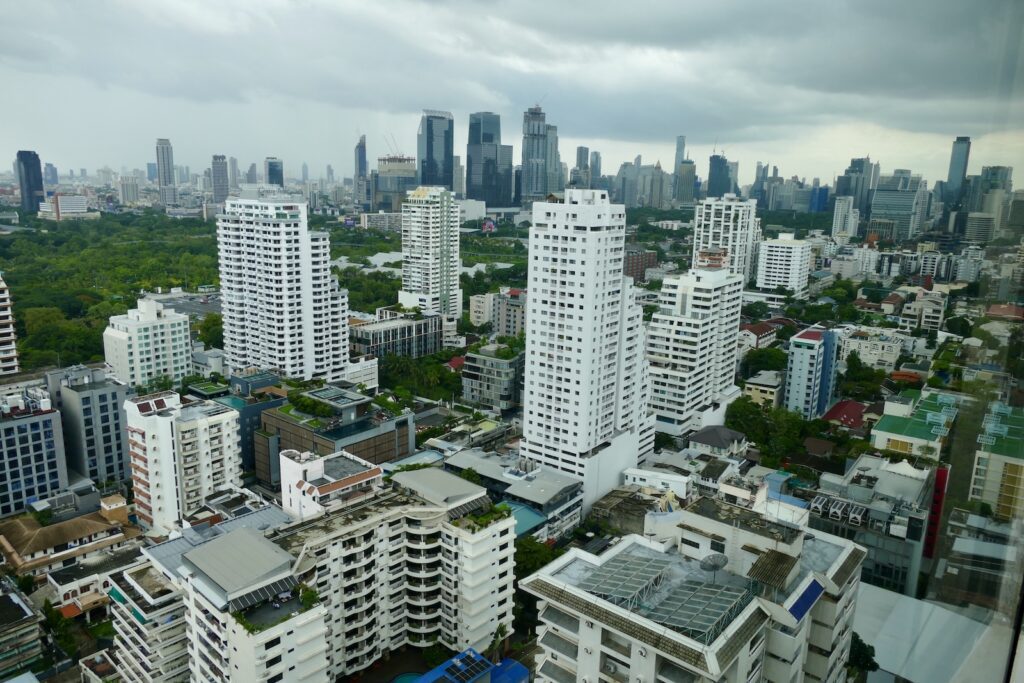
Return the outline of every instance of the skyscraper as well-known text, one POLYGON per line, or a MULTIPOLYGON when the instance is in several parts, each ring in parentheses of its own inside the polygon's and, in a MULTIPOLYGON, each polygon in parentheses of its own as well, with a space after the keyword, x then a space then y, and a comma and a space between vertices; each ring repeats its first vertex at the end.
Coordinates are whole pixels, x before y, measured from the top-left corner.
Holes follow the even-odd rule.
POLYGON ((587 188, 591 187, 591 174, 589 166, 590 156, 588 147, 583 146, 576 147, 576 164, 571 171, 569 184, 574 187, 581 188, 587 188))
POLYGON ((466 179, 465 168, 462 163, 460 156, 453 156, 453 192, 456 197, 461 199, 465 199, 465 191, 466 179))
POLYGON ((159 188, 160 202, 165 205, 173 205, 177 204, 177 198, 173 149, 169 139, 157 139, 156 144, 157 176, 157 183, 159 188))
POLYGON ((710 425, 724 424, 726 406, 739 396, 740 389, 734 384, 743 278, 722 269, 694 268, 682 275, 666 278, 663 282, 658 305, 648 327, 646 353, 650 366, 651 390, 651 407, 656 417, 655 429, 677 437, 710 425))
POLYGON ((676 137, 676 143, 674 161, 673 172, 677 171, 681 163, 687 158, 685 153, 686 147, 686 136, 682 135, 676 137))
POLYGON ((239 185, 239 171, 238 162, 235 157, 229 157, 228 164, 228 176, 229 188, 237 188, 239 185))
POLYGON ((600 178, 602 174, 601 161, 601 153, 597 151, 591 151, 590 156, 590 164, 589 164, 592 182, 595 179, 600 178))
POLYGON ((424 186, 438 186, 453 191, 454 167, 454 121, 451 113, 437 110, 424 110, 418 130, 417 144, 419 183, 424 186))
POLYGON ((871 192, 876 188, 879 178, 879 164, 871 162, 870 157, 853 158, 842 176, 836 178, 836 188, 835 195, 840 196, 854 196, 854 206, 862 216, 868 215, 871 205, 871 192))
POLYGON ((43 171, 44 184, 54 186, 59 184, 59 176, 57 168, 51 163, 45 163, 43 171))
POLYGON ((490 112, 470 113, 467 149, 466 180, 466 198, 484 201, 488 207, 503 207, 511 205, 513 189, 512 145, 501 145, 500 116, 490 112))
POLYGON ((622 276, 625 229, 625 208, 611 204, 606 191, 566 189, 564 203, 534 202, 528 284, 524 427, 520 453, 529 460, 583 478, 584 511, 621 481, 621 471, 643 461, 653 449, 653 418, 648 409, 649 392, 641 307, 636 303, 632 280, 622 276))
POLYGON ((410 192, 402 208, 402 287, 399 293, 399 303, 408 308, 418 308, 424 314, 442 315, 454 319, 460 318, 462 313, 462 293, 459 280, 461 267, 459 233, 459 209, 452 192, 437 186, 422 186, 410 192))
POLYGON ((152 162, 147 162, 146 167, 146 177, 149 182, 156 182, 158 177, 157 164, 152 162))
POLYGON ((539 105, 529 108, 523 115, 522 173, 522 181, 520 190, 521 200, 525 202, 544 199, 549 192, 548 183, 549 164, 548 127, 546 123, 546 116, 539 105))
POLYGON ((264 164, 264 182, 268 185, 276 185, 280 187, 284 187, 284 181, 283 160, 273 157, 266 157, 264 164))
POLYGON ((287 197, 246 198, 232 197, 226 200, 224 212, 217 220, 225 355, 226 365, 233 371, 250 367, 274 370, 286 377, 309 379, 316 377, 330 381, 342 379, 348 363, 348 308, 347 293, 330 273, 330 248, 328 234, 320 232, 310 232, 307 225, 307 205, 287 197), (289 290, 284 293, 278 291, 283 284, 289 290))
POLYGON ((695 196, 696 170, 695 164, 692 160, 684 159, 676 169, 676 194, 675 199, 680 202, 685 203, 693 203, 695 196))
POLYGON ((26 213, 38 213, 40 202, 45 201, 45 194, 40 161, 37 152, 23 150, 17 152, 16 158, 17 170, 21 199, 21 210, 26 213))
POLYGON ((303 184, 308 183, 309 177, 309 172, 307 163, 303 161, 301 168, 301 179, 303 184))
POLYGON ((558 146, 558 137, 557 126, 549 124, 546 125, 547 193, 561 192, 564 188, 566 177, 565 169, 560 157, 558 146))
POLYGON ((970 136, 958 136, 952 144, 951 156, 945 189, 946 194, 944 198, 947 204, 954 203, 960 199, 962 189, 968 166, 971 143, 970 136))
POLYGON ((258 173, 256 163, 252 163, 248 169, 245 176, 245 182, 248 184, 256 184, 258 181, 258 173))
POLYGON ((214 203, 220 203, 227 199, 229 188, 228 164, 225 155, 213 155, 211 165, 212 195, 214 203))
POLYGON ((353 187, 353 194, 356 204, 366 206, 370 201, 371 197, 368 165, 366 153, 366 139, 365 135, 361 135, 354 149, 354 164, 353 187))
POLYGON ((892 219, 895 223, 894 240, 900 241, 912 238, 922 230, 927 217, 928 203, 930 196, 927 190, 927 183, 918 175, 913 175, 909 169, 895 169, 893 174, 880 179, 872 195, 871 206, 871 219, 892 219))
POLYGON ((834 240, 840 244, 846 244, 851 236, 856 236, 858 232, 860 215, 854 204, 854 196, 836 197, 831 234, 834 240))
POLYGON ((696 205, 692 264, 697 267, 727 262, 729 272, 741 275, 745 284, 751 279, 753 272, 753 262, 755 246, 761 239, 760 219, 756 217, 756 201, 744 200, 732 194, 719 198, 709 198, 696 205))
POLYGON ((707 198, 719 198, 732 191, 732 181, 730 175, 728 162, 725 156, 717 154, 711 156, 709 162, 709 172, 707 184, 707 198))

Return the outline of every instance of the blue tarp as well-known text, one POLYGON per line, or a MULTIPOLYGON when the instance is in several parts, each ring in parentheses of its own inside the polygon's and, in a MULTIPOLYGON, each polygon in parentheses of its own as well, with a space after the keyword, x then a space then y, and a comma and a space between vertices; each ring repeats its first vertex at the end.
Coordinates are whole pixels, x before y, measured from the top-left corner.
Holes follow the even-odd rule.
POLYGON ((793 604, 788 610, 793 617, 799 622, 814 605, 824 591, 824 587, 816 580, 812 580, 793 604))

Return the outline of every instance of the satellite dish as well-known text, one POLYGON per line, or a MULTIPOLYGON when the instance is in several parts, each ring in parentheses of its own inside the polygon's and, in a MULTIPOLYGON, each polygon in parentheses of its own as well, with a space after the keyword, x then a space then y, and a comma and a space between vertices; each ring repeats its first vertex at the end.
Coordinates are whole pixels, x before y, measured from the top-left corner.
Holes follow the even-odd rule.
POLYGON ((713 553, 700 560, 700 568, 705 571, 715 572, 725 567, 728 562, 728 558, 725 554, 719 553, 713 553))

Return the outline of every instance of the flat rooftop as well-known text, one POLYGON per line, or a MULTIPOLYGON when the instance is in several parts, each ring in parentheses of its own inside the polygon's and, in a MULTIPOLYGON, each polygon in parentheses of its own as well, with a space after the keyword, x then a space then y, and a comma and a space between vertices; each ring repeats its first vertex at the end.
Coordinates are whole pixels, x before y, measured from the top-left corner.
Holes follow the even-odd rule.
POLYGON ((700 497, 684 509, 688 511, 729 526, 740 527, 746 531, 789 544, 796 540, 802 533, 800 529, 777 523, 766 519, 761 515, 751 510, 705 497, 700 497))
POLYGON ((80 560, 74 565, 51 572, 50 576, 59 584, 69 583, 100 574, 108 574, 120 568, 135 562, 141 555, 141 548, 133 546, 112 551, 98 553, 80 560))
POLYGON ((754 598, 753 583, 724 569, 708 570, 702 568, 702 563, 679 554, 659 551, 635 543, 600 564, 592 562, 582 556, 575 558, 551 576, 592 595, 705 644, 710 644, 740 613, 754 598))

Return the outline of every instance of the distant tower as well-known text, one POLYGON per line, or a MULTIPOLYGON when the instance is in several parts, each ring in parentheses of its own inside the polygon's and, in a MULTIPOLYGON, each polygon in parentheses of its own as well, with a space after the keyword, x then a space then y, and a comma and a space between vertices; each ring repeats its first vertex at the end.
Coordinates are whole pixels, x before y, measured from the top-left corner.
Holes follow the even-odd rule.
POLYGON ((308 183, 309 175, 308 166, 306 162, 303 162, 301 168, 301 179, 303 184, 308 183))
POLYGON ((729 170, 729 163, 724 155, 717 154, 710 156, 707 190, 707 198, 719 198, 732 191, 732 181, 729 170))
POLYGON ((26 213, 38 213, 39 205, 45 198, 41 166, 38 154, 33 151, 17 151, 16 161, 18 178, 21 196, 21 210, 26 213))
POLYGON ((238 162, 235 157, 230 157, 228 161, 228 182, 230 188, 237 188, 239 185, 239 171, 238 162))
POLYGON ((229 189, 229 181, 228 164, 225 155, 213 155, 211 165, 212 194, 214 203, 221 203, 227 198, 229 189))
POLYGON ((549 192, 548 184, 549 166, 554 162, 548 158, 548 133, 545 114, 539 105, 529 108, 523 116, 522 169, 522 179, 520 193, 523 201, 543 200, 549 192))
POLYGON ((246 173, 245 182, 248 184, 256 184, 258 181, 258 173, 256 164, 252 163, 246 173))
POLYGON ((488 207, 500 207, 509 206, 513 197, 512 145, 501 145, 500 118, 498 114, 487 112, 470 113, 466 160, 466 196, 471 199, 484 201, 488 207))
POLYGON ((276 185, 280 187, 284 187, 284 180, 283 161, 275 157, 267 157, 265 160, 265 174, 264 172, 265 183, 269 185, 276 185))
POLYGON ((51 163, 46 163, 44 166, 44 170, 43 174, 44 178, 44 183, 47 185, 55 186, 59 184, 59 176, 57 168, 51 163))
POLYGON ((956 202, 960 197, 966 175, 968 165, 971 143, 970 137, 960 136, 953 141, 945 191, 946 193, 945 199, 947 203, 956 202))
POLYGON ((174 170, 173 149, 169 139, 157 139, 156 144, 157 174, 157 181, 161 203, 165 205, 172 205, 177 204, 177 196, 174 170))
POLYGON ((590 171, 592 180, 601 177, 601 153, 597 151, 591 151, 590 156, 590 171))
POLYGON ((682 135, 676 137, 675 157, 674 160, 673 172, 677 172, 680 164, 686 159, 685 151, 686 147, 686 136, 682 135))
POLYGON ((449 190, 454 190, 454 126, 453 117, 450 112, 431 110, 424 110, 420 123, 417 140, 417 158, 420 185, 444 187, 449 190))
POLYGON ((462 292, 460 286, 460 272, 459 209, 451 192, 439 186, 422 186, 409 192, 406 201, 402 206, 402 287, 399 293, 399 303, 408 308, 419 308, 422 313, 458 318, 462 315, 462 292))

